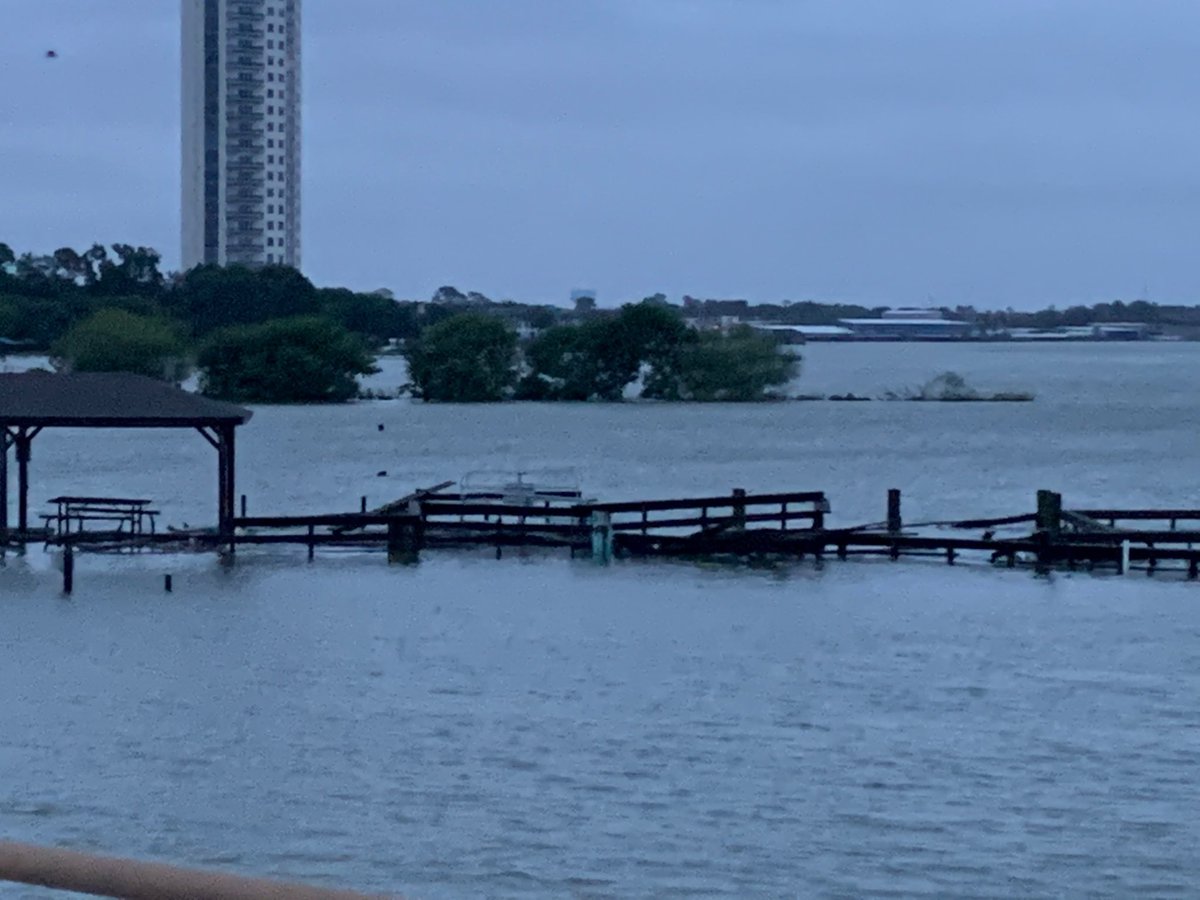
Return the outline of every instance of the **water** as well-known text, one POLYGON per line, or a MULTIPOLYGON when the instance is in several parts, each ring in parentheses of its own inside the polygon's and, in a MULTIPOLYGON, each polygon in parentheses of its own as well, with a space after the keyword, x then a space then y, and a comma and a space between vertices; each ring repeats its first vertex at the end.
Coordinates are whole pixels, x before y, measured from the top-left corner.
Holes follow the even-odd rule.
MULTIPOLYGON (((321 553, 313 566, 287 549, 243 554, 231 570, 206 557, 80 558, 73 600, 61 600, 53 560, 37 552, 0 570, 0 712, 0 832, 9 837, 428 897, 1190 894, 1199 880, 1196 767, 1200 760, 1200 612, 1195 585, 1178 580, 1027 573, 931 563, 850 562, 757 569, 630 561, 602 569, 555 554, 434 553, 416 568, 388 568, 378 553, 321 553), (175 593, 161 593, 164 572, 175 573, 175 593)), ((1200 505, 1193 482, 1200 348, 1186 345, 1052 346, 809 346, 802 389, 875 393, 956 369, 981 390, 1036 390, 1033 405, 795 404, 760 406, 562 406, 432 407, 398 402, 329 409, 260 409, 240 437, 240 486, 255 513, 354 508, 482 467, 577 465, 589 490, 607 498, 784 488, 828 490, 837 523, 881 519, 886 487, 904 489, 906 517, 1029 511, 1036 487, 1063 489, 1068 504, 1200 505)), ((216 454, 195 434, 45 432, 34 445, 34 499, 93 490, 153 497, 170 522, 213 520, 216 454)))

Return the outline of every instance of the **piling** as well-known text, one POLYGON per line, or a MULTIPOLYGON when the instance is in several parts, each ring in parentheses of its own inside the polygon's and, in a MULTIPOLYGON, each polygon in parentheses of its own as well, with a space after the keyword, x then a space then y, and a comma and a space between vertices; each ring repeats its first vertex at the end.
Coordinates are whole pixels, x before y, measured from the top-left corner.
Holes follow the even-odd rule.
POLYGON ((68 543, 64 545, 63 562, 63 593, 70 596, 73 592, 74 568, 74 555, 72 545, 68 543))
POLYGON ((419 502, 412 501, 405 508, 403 514, 389 519, 387 526, 388 556, 389 562, 410 565, 418 563, 423 541, 423 530, 419 502))
POLYGON ((603 564, 607 563, 612 559, 613 551, 613 533, 611 513, 606 511, 593 511, 590 517, 592 555, 594 561, 603 564))
POLYGON ((240 510, 242 519, 247 517, 247 495, 241 493, 240 498, 240 510))
POLYGON ((1055 538, 1059 533, 1061 528, 1062 506, 1062 498, 1061 494, 1048 490, 1038 490, 1037 498, 1036 529, 1055 538))
POLYGON ((887 530, 890 535, 898 535, 902 530, 901 501, 901 491, 898 489, 889 489, 887 496, 887 530))
POLYGON ((738 530, 744 530, 746 525, 746 507, 745 503, 746 493, 745 489, 739 488, 735 488, 732 492, 733 499, 731 528, 738 530))
POLYGON ((167 593, 171 593, 173 590, 173 576, 169 573, 164 575, 164 591, 167 593))

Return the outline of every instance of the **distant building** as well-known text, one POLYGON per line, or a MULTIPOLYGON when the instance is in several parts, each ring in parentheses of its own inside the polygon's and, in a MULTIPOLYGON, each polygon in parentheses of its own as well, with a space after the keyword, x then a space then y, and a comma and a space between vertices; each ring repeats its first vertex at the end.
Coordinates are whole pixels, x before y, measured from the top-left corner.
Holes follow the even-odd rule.
POLYGON ((301 0, 182 0, 182 265, 185 270, 199 264, 300 265, 300 14, 301 0))
POLYGON ((882 313, 880 318, 895 320, 920 320, 924 321, 945 320, 942 310, 934 308, 916 308, 903 307, 886 309, 882 313))
POLYGON ((840 324, 851 331, 855 339, 866 340, 948 340, 964 338, 970 334, 974 327, 972 323, 945 319, 940 310, 898 308, 884 311, 879 318, 855 318, 839 319, 840 324))

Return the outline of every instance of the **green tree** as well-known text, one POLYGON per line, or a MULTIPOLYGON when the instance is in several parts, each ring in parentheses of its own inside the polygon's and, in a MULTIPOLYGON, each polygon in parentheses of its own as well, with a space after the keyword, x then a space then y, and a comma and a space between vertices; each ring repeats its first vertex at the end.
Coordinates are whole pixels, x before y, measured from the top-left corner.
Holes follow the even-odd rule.
POLYGON ((739 326, 727 333, 706 332, 693 344, 683 349, 679 361, 676 399, 696 401, 754 401, 771 399, 777 395, 772 389, 784 386, 798 374, 800 360, 798 356, 781 351, 776 341, 771 337, 757 333, 748 326, 739 326))
POLYGON ((507 397, 516 380, 516 334, 502 321, 494 317, 477 313, 461 313, 426 329, 418 339, 409 343, 405 352, 416 393, 426 401, 445 402, 494 402, 507 397))
POLYGON ((111 246, 117 258, 116 263, 105 254, 102 247, 95 246, 82 257, 76 257, 81 267, 92 271, 93 277, 90 282, 93 292, 99 295, 154 295, 160 293, 163 283, 163 277, 158 267, 162 257, 153 248, 116 243, 111 246), (91 262, 96 262, 96 269, 91 269, 91 262))
POLYGON ((415 337, 418 332, 414 304, 402 304, 392 299, 375 294, 358 293, 342 288, 317 289, 317 298, 322 315, 340 324, 348 330, 360 335, 374 345, 379 345, 390 339, 415 337))
POLYGON ((177 375, 178 364, 182 354, 182 344, 172 324, 162 319, 141 316, 119 309, 102 309, 72 327, 55 345, 52 352, 72 371, 89 372, 130 372, 158 378, 177 375))
POLYGON ((308 279, 291 267, 276 265, 253 269, 238 265, 223 268, 213 265, 201 265, 190 270, 177 288, 169 293, 169 301, 175 315, 187 323, 197 337, 206 335, 219 328, 259 323, 274 319, 316 315, 321 311, 316 289, 308 279))
POLYGON ((671 383, 681 348, 693 339, 677 312, 654 297, 638 303, 625 305, 617 314, 590 319, 578 326, 560 326, 546 330, 531 342, 526 357, 530 371, 522 381, 519 394, 523 398, 536 399, 620 401, 627 386, 636 379, 643 366, 647 367, 643 395, 649 397, 665 396, 671 383))
POLYGON ((362 342, 339 325, 318 317, 297 317, 223 329, 213 333, 202 347, 198 356, 202 392, 209 396, 236 402, 261 403, 306 403, 343 402, 356 396, 358 388, 356 377, 377 371, 362 342))
POLYGON ((10 246, 4 242, 0 242, 0 267, 6 266, 14 263, 16 258, 14 252, 10 246))

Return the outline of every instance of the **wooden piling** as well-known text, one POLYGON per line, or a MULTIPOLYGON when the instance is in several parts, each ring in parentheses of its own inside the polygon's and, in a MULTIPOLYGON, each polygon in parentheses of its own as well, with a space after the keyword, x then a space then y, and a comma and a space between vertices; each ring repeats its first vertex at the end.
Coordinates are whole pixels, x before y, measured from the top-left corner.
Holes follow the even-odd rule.
POLYGON ((419 562, 419 553, 421 548, 420 529, 419 521, 406 516, 393 518, 387 525, 388 557, 390 563, 397 563, 405 565, 411 565, 419 562))
POLYGON ((732 519, 731 528, 738 530, 744 530, 746 525, 746 507, 745 503, 746 493, 745 489, 741 488, 734 488, 732 494, 734 500, 732 508, 732 519))
POLYGON ((901 491, 898 489, 889 489, 887 497, 887 527, 888 533, 894 535, 899 534, 902 530, 901 501, 901 491))
POLYGON ((72 545, 68 543, 64 545, 63 558, 63 593, 68 596, 73 593, 74 571, 74 554, 72 545))
POLYGON ((170 573, 164 574, 164 591, 167 593, 171 593, 173 590, 173 577, 170 573))
POLYGON ((1054 537, 1060 534, 1062 513, 1062 498, 1061 494, 1048 490, 1038 490, 1037 495, 1037 502, 1036 525, 1037 530, 1054 537))

